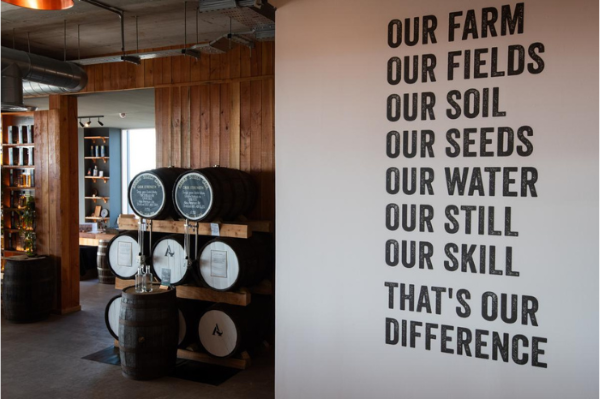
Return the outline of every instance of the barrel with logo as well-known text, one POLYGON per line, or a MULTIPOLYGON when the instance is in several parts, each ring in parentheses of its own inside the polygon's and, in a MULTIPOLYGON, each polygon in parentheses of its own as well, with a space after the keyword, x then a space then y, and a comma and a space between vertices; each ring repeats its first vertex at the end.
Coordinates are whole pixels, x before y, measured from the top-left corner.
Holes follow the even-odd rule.
POLYGON ((146 380, 168 375, 174 371, 176 362, 179 333, 179 321, 175 289, 159 289, 159 284, 154 284, 151 292, 135 293, 135 287, 127 287, 122 292, 118 334, 121 365, 123 375, 129 378, 139 380, 146 380))
MULTIPOLYGON (((108 244, 107 251, 108 264, 113 274, 120 279, 134 279, 139 264, 138 257, 142 252, 138 242, 138 231, 126 231, 112 238, 108 244)), ((144 232, 144 248, 143 253, 149 262, 151 257, 151 243, 165 236, 165 233, 154 233, 150 236, 150 232, 144 232)))
POLYGON ((196 300, 177 298, 177 304, 179 312, 179 348, 185 348, 198 342, 199 342, 197 328, 200 317, 208 307, 212 305, 211 302, 196 300))
POLYGON ((98 278, 100 283, 107 284, 115 284, 115 277, 110 268, 107 257, 107 252, 108 244, 111 240, 99 240, 97 252, 97 264, 98 278))
MULTIPOLYGON (((178 234, 174 234, 165 236, 155 242, 152 252, 152 258, 151 262, 154 275, 162 282, 163 277, 166 273, 170 276, 169 280, 171 285, 179 285, 189 281, 193 272, 191 264, 188 268, 188 257, 184 243, 184 235, 178 234)), ((191 234, 189 246, 189 264, 195 259, 196 253, 196 236, 191 234)), ((200 236, 198 246, 206 244, 207 238, 200 236)))
POLYGON ((200 284, 218 291, 229 291, 258 284, 272 268, 273 252, 268 238, 260 234, 255 234, 247 239, 239 239, 227 237, 219 237, 210 241, 201 248, 195 268, 197 279, 200 284))
POLYGON ((257 186, 252 176, 239 170, 219 167, 213 167, 187 171, 179 176, 174 186, 173 195, 173 202, 176 210, 181 217, 193 221, 202 221, 209 222, 219 218, 225 220, 233 220, 240 216, 249 212, 254 208, 257 196, 257 186))
POLYGON ((20 256, 6 257, 3 282, 2 297, 4 314, 7 320, 15 322, 33 322, 45 319, 50 315, 54 298, 55 285, 54 268, 52 262, 46 257, 42 256, 36 257, 20 256))
POLYGON ((212 305, 203 314, 198 323, 198 335, 201 345, 209 355, 220 358, 230 357, 244 350, 250 349, 257 344, 265 337, 272 325, 273 314, 272 301, 266 299, 256 300, 253 296, 253 303, 246 307, 242 307, 220 303, 212 305))
POLYGON ((150 219, 158 219, 177 218, 177 214, 172 202, 172 193, 174 184, 180 174, 182 174, 187 169, 170 167, 168 168, 160 168, 142 172, 135 176, 128 186, 128 200, 133 212, 141 218, 150 219))

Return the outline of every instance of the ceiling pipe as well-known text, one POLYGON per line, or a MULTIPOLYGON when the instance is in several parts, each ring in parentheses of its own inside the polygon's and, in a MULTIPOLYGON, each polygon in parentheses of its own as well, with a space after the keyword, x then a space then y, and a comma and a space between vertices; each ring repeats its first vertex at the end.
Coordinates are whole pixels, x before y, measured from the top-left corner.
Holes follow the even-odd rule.
MULTIPOLYGON (((1 98, 2 110, 10 111, 28 109, 23 103, 24 84, 29 90, 34 87, 40 88, 45 87, 43 95, 52 94, 61 94, 78 92, 86 87, 88 78, 86 72, 79 66, 73 63, 58 60, 5 47, 1 47, 2 85, 1 98), (55 88, 50 91, 50 87, 55 88)), ((28 95, 36 95, 27 91, 28 95)))
POLYGON ((137 65, 141 64, 141 60, 137 57, 130 55, 125 55, 125 46, 124 23, 125 11, 121 9, 99 1, 97 0, 79 0, 79 1, 90 4, 97 7, 101 8, 114 13, 118 15, 120 19, 121 37, 121 51, 122 53, 121 60, 124 61, 133 63, 137 65))
POLYGON ((54 59, 1 46, 1 58, 2 70, 15 63, 21 72, 22 79, 48 85, 59 86, 69 90, 69 92, 77 92, 82 90, 87 84, 87 74, 81 67, 76 64, 71 62, 59 61, 54 59))

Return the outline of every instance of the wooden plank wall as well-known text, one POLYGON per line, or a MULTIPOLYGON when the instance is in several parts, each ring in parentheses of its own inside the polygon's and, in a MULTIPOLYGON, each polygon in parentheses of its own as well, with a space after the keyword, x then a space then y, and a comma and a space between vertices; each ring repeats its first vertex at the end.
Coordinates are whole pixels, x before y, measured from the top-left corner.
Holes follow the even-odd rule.
POLYGON ((64 314, 80 310, 79 297, 78 195, 77 128, 77 98, 70 96, 50 96, 50 110, 34 113, 34 132, 36 172, 36 190, 35 194, 37 213, 37 221, 36 232, 38 253, 48 255, 55 264, 57 272, 57 295, 55 309, 64 314))
POLYGON ((118 63, 87 66, 88 84, 84 92, 96 92, 155 87, 155 95, 157 146, 157 165, 199 168, 216 165, 244 170, 252 174, 260 185, 260 195, 257 207, 250 217, 256 219, 274 220, 275 212, 274 113, 274 42, 258 42, 254 50, 239 46, 222 55, 204 55, 198 60, 182 56, 145 60, 138 66, 127 63, 118 63))

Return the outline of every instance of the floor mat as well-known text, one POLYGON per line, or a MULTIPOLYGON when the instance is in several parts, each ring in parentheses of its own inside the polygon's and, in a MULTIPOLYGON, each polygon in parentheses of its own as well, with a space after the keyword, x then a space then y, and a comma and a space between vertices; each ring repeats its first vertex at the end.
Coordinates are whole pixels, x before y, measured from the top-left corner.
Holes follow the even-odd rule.
MULTIPOLYGON (((238 373, 241 370, 215 365, 211 365, 189 360, 178 359, 175 372, 172 377, 186 380, 196 382, 217 386, 221 384, 238 373)), ((112 365, 120 366, 119 349, 113 346, 107 348, 82 358, 84 359, 112 365)))

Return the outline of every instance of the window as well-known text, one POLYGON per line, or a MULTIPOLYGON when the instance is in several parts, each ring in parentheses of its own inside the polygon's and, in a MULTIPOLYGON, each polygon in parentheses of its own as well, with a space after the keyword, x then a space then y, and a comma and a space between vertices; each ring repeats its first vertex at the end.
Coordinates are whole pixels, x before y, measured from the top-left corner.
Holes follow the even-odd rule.
POLYGON ((122 143, 122 182, 123 186, 122 193, 122 213, 127 214, 132 214, 133 212, 128 203, 128 187, 131 180, 139 173, 148 170, 156 168, 156 134, 155 129, 131 129, 129 130, 123 130, 121 135, 122 143))

